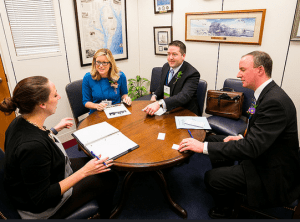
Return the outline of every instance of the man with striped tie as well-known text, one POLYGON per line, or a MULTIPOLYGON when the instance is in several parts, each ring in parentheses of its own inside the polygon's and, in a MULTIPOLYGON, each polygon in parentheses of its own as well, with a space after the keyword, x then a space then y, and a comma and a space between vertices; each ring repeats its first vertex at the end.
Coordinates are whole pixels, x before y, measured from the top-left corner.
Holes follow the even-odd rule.
POLYGON ((167 60, 169 61, 163 65, 161 76, 160 83, 157 89, 150 100, 155 102, 142 109, 148 114, 153 115, 161 106, 165 111, 169 111, 173 109, 178 107, 182 107, 187 108, 199 116, 199 108, 198 108, 196 92, 200 77, 200 74, 192 65, 185 61, 186 51, 186 47, 184 43, 177 40, 170 43, 168 49, 168 55, 167 60))

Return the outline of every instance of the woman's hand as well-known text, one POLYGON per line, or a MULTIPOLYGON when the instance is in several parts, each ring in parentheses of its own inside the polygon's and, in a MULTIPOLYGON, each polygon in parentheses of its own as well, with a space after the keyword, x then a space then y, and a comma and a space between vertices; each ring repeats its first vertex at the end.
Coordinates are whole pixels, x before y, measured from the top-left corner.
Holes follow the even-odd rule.
POLYGON ((106 161, 108 160, 108 157, 104 158, 101 159, 101 154, 99 157, 100 159, 94 158, 88 162, 87 162, 85 166, 84 166, 79 170, 83 171, 83 172, 85 176, 90 176, 96 174, 102 173, 105 172, 110 171, 110 168, 113 164, 113 160, 106 161), (105 161, 106 166, 103 164, 105 161))
POLYGON ((130 106, 132 103, 132 102, 131 98, 127 95, 123 95, 122 99, 123 101, 124 102, 128 105, 130 106))
POLYGON ((53 128, 58 132, 65 128, 69 128, 68 129, 72 127, 73 126, 73 122, 70 122, 74 119, 69 117, 63 119, 53 128))
POLYGON ((96 108, 98 111, 102 111, 106 108, 107 104, 105 103, 98 103, 100 104, 96 104, 96 108))

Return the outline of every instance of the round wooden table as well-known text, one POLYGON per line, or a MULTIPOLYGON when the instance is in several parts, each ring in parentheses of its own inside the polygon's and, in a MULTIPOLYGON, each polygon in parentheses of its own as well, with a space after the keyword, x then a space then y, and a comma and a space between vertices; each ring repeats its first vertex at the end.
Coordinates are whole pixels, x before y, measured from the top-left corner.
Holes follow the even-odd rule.
MULTIPOLYGON (((124 179, 122 186, 122 192, 120 200, 116 207, 112 213, 110 218, 115 218, 122 208, 127 196, 135 172, 141 172, 150 171, 154 174, 173 210, 184 218, 187 218, 187 212, 180 206, 173 201, 169 193, 166 181, 161 170, 162 169, 174 166, 183 162, 193 154, 193 152, 181 153, 176 150, 172 149, 173 144, 179 144, 185 138, 189 138, 190 136, 187 129, 176 129, 175 116, 197 116, 189 110, 180 107, 171 111, 167 114, 160 116, 151 116, 142 111, 142 109, 152 102, 148 101, 133 101, 132 106, 127 106, 127 108, 131 113, 131 115, 124 116, 108 119, 105 113, 96 111, 83 120, 78 129, 81 129, 85 127, 105 121, 118 129, 126 136, 139 145, 140 147, 129 153, 115 160, 114 161, 113 170, 128 171, 124 179), (165 133, 165 140, 160 140, 157 139, 159 133, 165 133)), ((205 130, 190 130, 194 138, 200 141, 203 141, 206 135, 205 130)))

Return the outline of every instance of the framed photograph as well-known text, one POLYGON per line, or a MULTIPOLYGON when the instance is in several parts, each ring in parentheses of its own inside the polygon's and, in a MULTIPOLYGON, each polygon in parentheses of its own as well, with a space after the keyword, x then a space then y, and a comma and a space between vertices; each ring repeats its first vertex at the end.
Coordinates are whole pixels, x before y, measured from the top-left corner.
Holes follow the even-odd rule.
POLYGON ((210 42, 227 43, 248 44, 261 45, 263 33, 264 24, 266 9, 258 9, 254 10, 249 10, 227 11, 206 12, 194 13, 186 13, 185 23, 186 21, 185 38, 186 41, 199 41, 210 42))
POLYGON ((300 19, 300 0, 298 0, 297 3, 297 5, 294 19, 292 31, 291 38, 291 40, 300 41, 300 23, 299 25, 300 19))
POLYGON ((173 12, 173 0, 154 0, 154 13, 156 14, 160 13, 164 13, 173 12))
POLYGON ((91 65, 93 56, 98 49, 105 48, 110 49, 116 60, 128 59, 127 36, 126 7, 126 0, 73 0, 74 2, 77 31, 81 66, 86 66, 91 65))
POLYGON ((163 26, 159 27, 153 27, 154 29, 154 47, 155 55, 167 55, 168 48, 168 44, 172 41, 172 26, 163 26))

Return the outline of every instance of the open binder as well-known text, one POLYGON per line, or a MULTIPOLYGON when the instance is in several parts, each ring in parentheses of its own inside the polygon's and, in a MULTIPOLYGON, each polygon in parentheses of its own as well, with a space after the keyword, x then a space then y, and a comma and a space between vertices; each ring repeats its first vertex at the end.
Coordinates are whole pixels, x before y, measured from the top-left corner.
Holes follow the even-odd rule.
POLYGON ((106 122, 102 122, 97 124, 89 126, 72 133, 72 135, 80 144, 87 152, 91 154, 91 151, 98 156, 101 154, 101 158, 109 157, 109 159, 116 159, 139 147, 139 145, 134 142, 127 137, 123 134, 116 128, 106 122))

